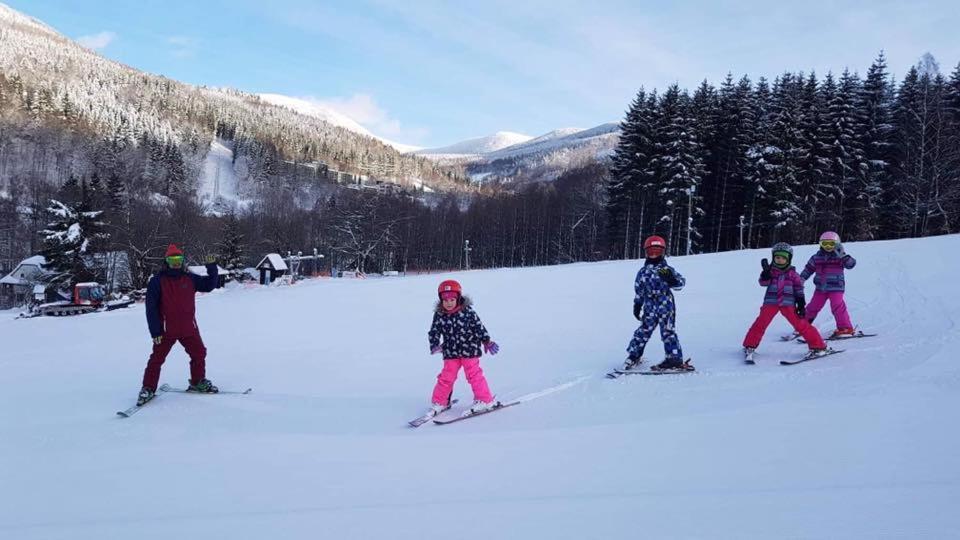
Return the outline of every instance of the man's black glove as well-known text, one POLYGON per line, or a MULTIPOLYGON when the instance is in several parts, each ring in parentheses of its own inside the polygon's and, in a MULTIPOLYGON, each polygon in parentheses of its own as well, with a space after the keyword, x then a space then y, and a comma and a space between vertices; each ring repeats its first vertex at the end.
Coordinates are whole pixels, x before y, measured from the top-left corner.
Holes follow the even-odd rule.
POLYGON ((772 279, 771 268, 768 259, 764 258, 761 261, 762 271, 760 277, 763 280, 768 280, 772 279))
POLYGON ((802 319, 804 319, 806 315, 805 304, 805 299, 803 296, 795 297, 795 311, 796 315, 802 319))
POLYGON ((671 267, 665 266, 658 270, 658 273, 668 286, 672 287, 677 284, 677 279, 671 267))
POLYGON ((638 302, 634 302, 633 307, 633 314, 634 316, 638 321, 641 320, 641 316, 642 304, 638 302))

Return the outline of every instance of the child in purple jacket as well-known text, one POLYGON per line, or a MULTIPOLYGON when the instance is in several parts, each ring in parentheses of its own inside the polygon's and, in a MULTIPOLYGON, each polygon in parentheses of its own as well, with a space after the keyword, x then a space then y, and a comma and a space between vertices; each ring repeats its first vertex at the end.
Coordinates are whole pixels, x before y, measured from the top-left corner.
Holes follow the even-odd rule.
POLYGON ((836 321, 836 330, 832 333, 831 338, 839 338, 854 335, 854 329, 844 299, 845 285, 844 270, 855 268, 856 260, 844 252, 838 233, 829 230, 820 236, 820 250, 810 258, 801 274, 801 279, 806 280, 814 274, 815 292, 806 309, 807 319, 811 324, 828 299, 831 305, 831 309, 836 321))

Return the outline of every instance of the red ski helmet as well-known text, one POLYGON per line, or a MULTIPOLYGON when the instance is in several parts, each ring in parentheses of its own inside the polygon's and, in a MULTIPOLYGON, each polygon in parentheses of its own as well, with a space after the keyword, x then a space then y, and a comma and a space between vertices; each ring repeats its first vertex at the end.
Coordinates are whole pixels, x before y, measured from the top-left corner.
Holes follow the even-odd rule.
POLYGON ((649 251, 658 249, 661 251, 661 255, 666 249, 666 241, 662 237, 654 235, 647 238, 644 242, 643 246, 645 254, 649 255, 649 251))
POLYGON ((438 290, 438 296, 442 297, 444 293, 455 293, 459 297, 462 293, 462 287, 457 281, 453 280, 445 280, 439 285, 438 290))

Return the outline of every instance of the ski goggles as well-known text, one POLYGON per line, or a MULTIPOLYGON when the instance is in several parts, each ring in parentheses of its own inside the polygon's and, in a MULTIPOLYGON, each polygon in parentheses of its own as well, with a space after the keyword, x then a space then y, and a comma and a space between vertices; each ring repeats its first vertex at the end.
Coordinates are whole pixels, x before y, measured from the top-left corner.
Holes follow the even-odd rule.
POLYGON ((828 249, 832 249, 836 247, 837 243, 836 241, 832 240, 822 240, 819 245, 823 248, 828 249))
POLYGON ((173 267, 182 266, 184 258, 181 254, 176 256, 169 256, 165 258, 168 265, 173 267))

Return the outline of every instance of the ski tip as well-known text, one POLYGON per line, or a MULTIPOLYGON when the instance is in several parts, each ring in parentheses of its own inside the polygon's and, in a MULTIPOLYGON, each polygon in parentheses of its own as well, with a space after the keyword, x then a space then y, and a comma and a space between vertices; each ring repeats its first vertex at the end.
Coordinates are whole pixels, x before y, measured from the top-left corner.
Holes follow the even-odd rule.
POLYGON ((116 415, 122 418, 128 418, 129 416, 128 414, 122 411, 118 411, 117 413, 116 411, 116 415))

